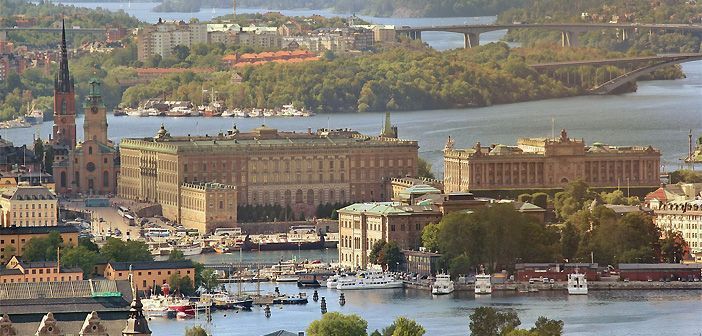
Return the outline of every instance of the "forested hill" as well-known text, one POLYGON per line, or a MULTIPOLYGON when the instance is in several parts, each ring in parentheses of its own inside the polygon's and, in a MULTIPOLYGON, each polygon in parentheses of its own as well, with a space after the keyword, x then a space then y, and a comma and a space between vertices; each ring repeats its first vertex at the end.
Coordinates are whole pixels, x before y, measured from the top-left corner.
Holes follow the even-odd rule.
MULTIPOLYGON (((528 0, 237 0, 237 7, 277 9, 329 9, 341 13, 354 13, 375 16, 421 17, 456 17, 489 16, 496 15, 510 8, 519 7, 528 0)), ((176 0, 164 0, 162 8, 170 8, 179 9, 179 5, 187 6, 190 11, 198 4, 203 7, 231 7, 232 0, 196 0, 192 1, 176 0)))

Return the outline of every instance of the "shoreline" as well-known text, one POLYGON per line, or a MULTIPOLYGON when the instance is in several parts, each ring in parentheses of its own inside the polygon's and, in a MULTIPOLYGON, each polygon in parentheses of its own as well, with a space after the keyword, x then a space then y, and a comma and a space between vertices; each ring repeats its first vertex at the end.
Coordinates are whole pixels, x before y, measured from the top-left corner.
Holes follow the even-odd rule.
MULTIPOLYGON (((702 290, 702 282, 682 282, 678 281, 672 282, 656 282, 632 281, 628 282, 620 281, 593 281, 588 283, 588 289, 596 291, 621 290, 702 290)), ((567 282, 558 282, 560 283, 548 284, 510 283, 502 284, 491 284, 494 291, 511 291, 516 292, 522 289, 535 289, 538 291, 567 291, 567 282)), ((431 285, 428 283, 421 283, 405 281, 405 288, 415 289, 420 290, 431 291, 431 285)), ((474 285, 472 284, 455 284, 455 291, 474 291, 474 285)))

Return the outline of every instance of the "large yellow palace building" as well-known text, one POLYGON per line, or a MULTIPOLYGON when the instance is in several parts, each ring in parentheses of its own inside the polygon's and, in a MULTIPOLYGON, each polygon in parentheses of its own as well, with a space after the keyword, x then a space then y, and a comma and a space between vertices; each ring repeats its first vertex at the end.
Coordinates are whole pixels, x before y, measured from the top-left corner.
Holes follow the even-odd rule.
POLYGON ((444 183, 446 192, 474 190, 538 189, 547 188, 560 188, 572 181, 581 180, 593 187, 612 187, 628 185, 634 187, 654 187, 659 185, 661 151, 649 146, 612 146, 596 143, 591 146, 586 146, 583 140, 569 138, 564 129, 559 139, 543 138, 527 138, 518 140, 517 146, 498 145, 485 148, 478 143, 472 148, 464 149, 454 148, 454 142, 450 137, 444 149, 444 183))
POLYGON ((237 205, 289 205, 295 213, 312 216, 319 204, 388 200, 391 196, 389 192, 389 181, 394 177, 415 176, 417 172, 418 142, 398 139, 396 130, 387 120, 381 136, 367 136, 348 129, 299 132, 285 132, 263 126, 248 132, 239 132, 236 128, 216 135, 174 137, 163 126, 154 138, 123 139, 120 144, 121 168, 118 186, 118 194, 125 199, 161 203, 165 217, 179 221, 184 218, 184 193, 192 194, 190 185, 208 182, 234 187, 237 205))

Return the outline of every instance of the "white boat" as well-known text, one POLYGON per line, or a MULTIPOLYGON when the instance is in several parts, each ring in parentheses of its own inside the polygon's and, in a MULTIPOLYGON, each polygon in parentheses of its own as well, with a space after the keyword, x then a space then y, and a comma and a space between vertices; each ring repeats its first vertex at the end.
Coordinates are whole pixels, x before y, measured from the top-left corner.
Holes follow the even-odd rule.
POLYGON ((576 273, 568 274, 568 280, 567 287, 569 295, 588 295, 588 289, 587 280, 584 274, 576 273))
POLYGON ((339 279, 343 276, 341 275, 337 274, 330 277, 326 280, 326 286, 327 288, 336 289, 339 279))
POLYGON ((229 109, 222 112, 221 116, 224 117, 232 117, 236 115, 236 114, 234 110, 229 110, 229 109))
POLYGON ((297 282, 299 279, 299 275, 293 274, 280 274, 282 275, 278 275, 275 280, 277 282, 297 282))
POLYGON ((138 109, 130 109, 126 110, 126 116, 139 117, 144 117, 148 116, 148 112, 144 111, 146 110, 138 109))
POLYGON ((160 111, 155 108, 150 108, 146 110, 147 115, 150 116, 161 116, 165 114, 165 113, 160 111))
POLYGON ((202 248, 201 244, 195 243, 191 243, 193 244, 183 244, 175 246, 174 249, 180 250, 183 254, 185 256, 187 256, 198 255, 202 253, 202 248))
POLYGON ((436 279, 432 285, 432 294, 436 295, 449 294, 454 291, 454 283, 451 279, 449 274, 437 274, 436 279))
POLYGON ((491 275, 487 274, 477 274, 476 277, 474 293, 477 294, 491 294, 492 292, 491 279, 491 275))
POLYGON ((353 290, 374 289, 403 288, 404 285, 402 281, 387 273, 378 271, 365 271, 353 276, 344 276, 339 279, 336 288, 340 290, 353 290))

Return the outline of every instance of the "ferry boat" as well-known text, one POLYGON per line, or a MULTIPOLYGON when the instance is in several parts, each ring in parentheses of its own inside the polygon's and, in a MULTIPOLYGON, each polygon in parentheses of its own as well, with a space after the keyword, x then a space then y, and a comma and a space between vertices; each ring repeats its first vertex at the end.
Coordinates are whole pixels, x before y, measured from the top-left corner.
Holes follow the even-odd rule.
POLYGON ((294 296, 284 295, 274 298, 272 302, 274 304, 305 304, 309 303, 307 298, 306 293, 299 293, 298 295, 294 296))
POLYGON ((453 292, 455 288, 454 287, 454 283, 451 279, 449 274, 437 274, 436 279, 432 285, 432 294, 437 295, 449 294, 453 292))
POLYGON ((336 289, 338 284, 339 279, 343 276, 339 274, 337 274, 329 277, 326 282, 326 286, 327 288, 336 289))
POLYGON ((184 106, 178 106, 171 109, 167 112, 166 111, 166 116, 173 117, 186 117, 191 115, 193 111, 189 108, 184 106))
POLYGON ((231 294, 222 292, 210 294, 202 294, 200 298, 200 302, 205 303, 210 303, 217 309, 225 310, 230 309, 241 309, 248 310, 253 307, 253 299, 249 298, 239 298, 231 294))
POLYGON ((588 295, 588 289, 587 280, 584 274, 577 273, 568 274, 568 280, 567 287, 569 295, 588 295))
POLYGON ((492 292, 491 279, 491 275, 482 273, 484 274, 480 274, 476 275, 475 287, 474 292, 476 294, 491 294, 492 292))
POLYGON ((148 116, 148 112, 144 111, 146 110, 138 109, 127 109, 129 110, 125 110, 126 115, 132 117, 144 117, 148 116))
POLYGON ((339 278, 338 283, 336 288, 340 290, 352 290, 375 289, 403 288, 404 285, 402 281, 387 273, 373 270, 375 271, 368 271, 362 272, 354 276, 347 276, 339 278))
POLYGON ((314 273, 310 273, 300 274, 297 283, 298 287, 310 287, 314 288, 324 286, 326 286, 329 278, 335 275, 334 273, 330 272, 316 272, 314 273))

